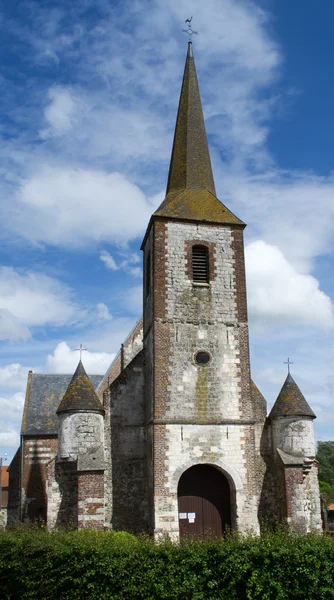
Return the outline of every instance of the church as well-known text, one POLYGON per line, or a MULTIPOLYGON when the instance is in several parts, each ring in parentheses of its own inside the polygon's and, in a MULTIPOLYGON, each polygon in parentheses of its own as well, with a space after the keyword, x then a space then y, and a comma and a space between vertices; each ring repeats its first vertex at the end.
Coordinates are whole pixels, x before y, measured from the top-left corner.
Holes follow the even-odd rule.
POLYGON ((300 532, 318 531, 322 529, 313 425, 315 415, 289 372, 271 412, 267 415, 266 401, 251 379, 243 237, 245 224, 217 199, 192 48, 189 41, 177 117, 165 199, 151 217, 141 247, 143 254, 143 315, 122 345, 121 349, 105 375, 87 376, 81 360, 73 376, 29 373, 21 432, 21 443, 9 470, 9 497, 8 520, 44 520, 50 529, 61 527, 125 530, 135 533, 146 532, 156 536, 166 535, 175 540, 188 536, 222 535, 228 528, 258 534, 263 524, 284 522, 300 532))

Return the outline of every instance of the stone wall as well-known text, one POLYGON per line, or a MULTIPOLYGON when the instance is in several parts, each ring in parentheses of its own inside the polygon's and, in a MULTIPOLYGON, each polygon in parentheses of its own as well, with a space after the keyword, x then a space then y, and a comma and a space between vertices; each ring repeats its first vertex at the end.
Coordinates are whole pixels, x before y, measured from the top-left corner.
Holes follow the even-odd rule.
POLYGON ((75 413, 63 412, 58 415, 58 454, 59 458, 70 458, 74 460, 77 458, 79 453, 83 454, 92 448, 103 448, 104 438, 104 424, 103 415, 96 413, 77 412, 75 413))
POLYGON ((55 458, 48 463, 47 468, 47 524, 49 529, 58 528, 78 527, 78 483, 77 466, 76 461, 59 461, 55 458))
POLYGON ((111 502, 112 508, 112 525, 114 529, 136 532, 147 531, 148 527, 148 496, 147 449, 144 410, 144 403, 143 352, 141 352, 125 369, 110 387, 110 417, 111 463, 111 484, 109 492, 112 496, 111 502))
POLYGON ((320 500, 318 483, 317 468, 315 464, 302 467, 285 467, 285 474, 286 501, 287 517, 287 521, 292 528, 302 533, 308 533, 312 531, 322 531, 322 526, 320 500))
POLYGON ((274 448, 279 448, 286 452, 293 454, 297 454, 309 457, 314 457, 316 453, 315 449, 314 432, 313 419, 309 417, 283 417, 273 419, 272 425, 273 429, 273 444, 274 448))

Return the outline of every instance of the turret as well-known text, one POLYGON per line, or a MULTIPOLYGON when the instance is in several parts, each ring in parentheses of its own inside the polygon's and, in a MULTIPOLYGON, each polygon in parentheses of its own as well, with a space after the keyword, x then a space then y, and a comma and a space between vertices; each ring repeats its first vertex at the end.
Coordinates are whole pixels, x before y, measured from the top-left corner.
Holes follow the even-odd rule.
POLYGON ((289 373, 285 381, 274 405, 269 415, 271 421, 273 430, 273 448, 278 448, 284 452, 291 454, 309 457, 315 457, 315 449, 313 421, 316 417, 290 373, 289 373))
POLYGON ((104 410, 96 394, 93 386, 80 359, 80 361, 62 400, 57 410, 58 422, 58 457, 61 459, 68 459, 77 460, 79 454, 90 454, 95 450, 103 448, 104 434, 104 410))

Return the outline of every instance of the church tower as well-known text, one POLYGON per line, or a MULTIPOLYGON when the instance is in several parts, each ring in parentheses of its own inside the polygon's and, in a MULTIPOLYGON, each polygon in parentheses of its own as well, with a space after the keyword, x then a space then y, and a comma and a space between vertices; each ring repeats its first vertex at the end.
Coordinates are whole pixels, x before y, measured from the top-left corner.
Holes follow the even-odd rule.
POLYGON ((144 345, 146 372, 146 417, 148 436, 151 526, 155 534, 166 532, 175 538, 192 532, 203 536, 208 530, 218 534, 231 526, 243 531, 258 531, 259 484, 255 460, 256 434, 256 412, 251 393, 243 235, 245 224, 224 206, 216 196, 192 47, 189 41, 181 92, 165 199, 152 216, 142 246, 144 253, 144 345))

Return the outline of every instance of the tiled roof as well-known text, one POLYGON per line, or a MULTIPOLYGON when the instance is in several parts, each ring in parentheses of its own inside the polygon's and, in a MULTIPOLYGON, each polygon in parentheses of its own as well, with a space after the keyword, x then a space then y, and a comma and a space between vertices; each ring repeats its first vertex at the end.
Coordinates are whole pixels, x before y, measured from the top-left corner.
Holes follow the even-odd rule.
POLYGON ((269 417, 272 418, 284 416, 306 416, 314 418, 316 417, 293 378, 289 373, 270 413, 269 417))
POLYGON ((192 44, 189 42, 177 118, 166 194, 166 198, 154 214, 154 216, 211 222, 245 225, 219 201, 216 194, 210 158, 195 64, 192 52, 192 44))
MULTIPOLYGON (((21 433, 25 435, 43 434, 48 435, 52 435, 57 434, 57 419, 56 412, 73 376, 66 374, 38 374, 30 372, 28 376, 28 380, 24 411, 23 415, 21 433)), ((98 386, 103 376, 101 375, 91 375, 90 379, 95 389, 98 386)))
POLYGON ((80 361, 77 368, 71 380, 65 393, 57 410, 57 414, 61 412, 78 411, 89 411, 104 412, 104 409, 97 396, 91 381, 86 372, 80 359, 80 361))

